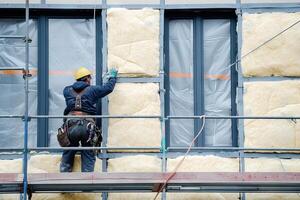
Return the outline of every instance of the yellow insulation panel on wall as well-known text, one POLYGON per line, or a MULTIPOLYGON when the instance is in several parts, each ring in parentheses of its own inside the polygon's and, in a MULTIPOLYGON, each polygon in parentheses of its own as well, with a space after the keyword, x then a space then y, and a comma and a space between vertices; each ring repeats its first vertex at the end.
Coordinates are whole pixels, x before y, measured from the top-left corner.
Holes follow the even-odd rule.
MULTIPOLYGON (((161 159, 158 158, 153 156, 137 155, 139 156, 126 156, 118 158, 108 160, 108 172, 160 172, 161 170, 161 159)), ((109 193, 108 198, 110 200, 153 200, 155 196, 155 193, 139 193, 141 194, 133 193, 109 193)))
MULTIPOLYGON (((50 155, 41 155, 31 156, 30 161, 29 159, 28 172, 31 173, 59 173, 59 167, 61 160, 61 155, 52 155, 48 154, 50 155)), ((100 199, 101 195, 100 193, 53 193, 35 194, 34 192, 32 199, 33 200, 54 200, 58 199, 63 200, 96 200, 100 199)), ((75 158, 72 172, 80 172, 81 170, 81 163, 80 156, 76 154, 75 158)), ((97 158, 95 165, 95 172, 100 172, 102 167, 101 160, 97 158)))
POLYGON ((0 173, 22 173, 22 159, 14 159, 12 160, 0 160, 0 173))
MULTIPOLYGON (((276 82, 249 82, 244 84, 244 112, 245 116, 300 116, 300 81, 278 81, 276 82)), ((300 126, 299 120, 293 120, 287 119, 281 120, 276 119, 272 120, 244 120, 245 140, 245 147, 256 148, 300 148, 300 126)))
MULTIPOLYGON (((300 172, 300 159, 288 159, 266 158, 246 158, 245 161, 245 171, 248 172, 300 172)), ((246 194, 246 199, 253 200, 299 200, 300 198, 300 194, 290 194, 278 193, 258 194, 253 193, 249 194, 246 194)))
POLYGON ((119 76, 135 77, 140 76, 158 76, 159 68, 159 11, 157 10, 147 8, 139 10, 131 10, 119 8, 113 8, 108 10, 107 14, 108 36, 108 68, 115 67, 119 70, 119 76))
MULTIPOLYGON (((114 92, 109 97, 109 115, 145 115, 147 116, 152 115, 160 116, 160 101, 158 92, 159 88, 158 84, 150 83, 121 83, 116 85, 114 92)), ((160 146, 161 138, 161 128, 159 119, 109 119, 108 146, 113 147, 139 147, 143 146, 148 147, 156 147, 160 146)))
MULTIPOLYGON (((61 160, 61 155, 57 155, 45 154, 43 155, 37 155, 33 156, 29 159, 28 168, 29 173, 59 173, 59 168, 61 160)), ((79 155, 75 155, 74 163, 72 171, 75 172, 80 172, 81 170, 81 158, 79 155)), ((101 161, 100 159, 96 159, 95 167, 95 171, 97 172, 101 172, 102 166, 101 161)))
MULTIPOLYGON (((234 158, 226 158, 214 156, 187 156, 183 164, 179 167, 178 172, 239 172, 239 160, 234 158)), ((239 196, 238 194, 222 193, 181 193, 177 194, 173 193, 167 193, 167 198, 177 200, 205 200, 209 199, 220 200, 238 200, 239 196)), ((178 157, 174 159, 168 159, 167 166, 167 171, 172 172, 178 164, 181 161, 182 157, 178 157)))
MULTIPOLYGON (((298 24, 281 35, 243 59, 242 62, 242 67, 243 75, 247 77, 254 76, 300 76, 300 61, 299 57, 300 51, 300 28, 300 24, 298 24)), ((243 32, 242 55, 246 54, 260 45, 296 22, 300 20, 300 12, 296 13, 283 13, 277 12, 275 13, 249 14, 245 13, 243 15, 243 32)))
MULTIPOLYGON (((61 159, 61 155, 43 154, 45 155, 39 155, 31 156, 28 163, 28 173, 59 173, 59 167, 61 159)), ((39 194, 33 193, 32 200, 58 200, 56 199, 65 200, 97 200, 101 198, 101 194, 97 193, 73 193, 75 194, 69 193, 47 193, 39 194)), ((16 159, 14 160, 0 160, 0 173, 22 173, 22 159, 16 159)), ((76 172, 81 172, 81 165, 80 156, 76 155, 74 162, 73 171, 76 172)), ((0 196, 0 200, 19 200, 19 194, 15 195, 11 195, 1 194, 0 196)), ((95 166, 95 171, 100 173, 102 164, 101 165, 101 160, 97 159, 95 166)))

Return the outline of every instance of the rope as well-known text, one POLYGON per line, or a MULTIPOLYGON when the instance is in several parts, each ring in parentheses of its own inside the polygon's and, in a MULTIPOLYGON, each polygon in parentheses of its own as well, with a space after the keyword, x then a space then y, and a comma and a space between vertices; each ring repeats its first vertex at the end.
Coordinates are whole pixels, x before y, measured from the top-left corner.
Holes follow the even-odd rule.
POLYGON ((161 186, 154 199, 155 200, 156 200, 159 195, 165 187, 169 181, 170 180, 174 177, 176 173, 179 168, 183 163, 186 157, 190 151, 193 145, 196 140, 200 135, 203 131, 205 124, 205 115, 201 115, 200 118, 200 120, 203 119, 203 122, 201 127, 199 131, 192 141, 191 142, 188 149, 185 154, 184 156, 176 166, 172 173, 169 176, 164 183, 162 187, 161 186))
POLYGON ((294 27, 295 26, 300 23, 300 19, 288 27, 278 33, 272 37, 261 44, 255 48, 251 50, 247 53, 241 56, 241 58, 237 60, 233 63, 228 66, 227 68, 230 68, 236 64, 240 62, 241 62, 241 60, 253 53, 273 40, 289 30, 290 29, 294 27))

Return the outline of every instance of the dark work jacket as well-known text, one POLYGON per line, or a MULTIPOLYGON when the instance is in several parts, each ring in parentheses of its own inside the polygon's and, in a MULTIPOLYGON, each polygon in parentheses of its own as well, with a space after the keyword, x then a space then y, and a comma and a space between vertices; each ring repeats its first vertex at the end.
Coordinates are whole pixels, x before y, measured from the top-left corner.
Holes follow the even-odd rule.
POLYGON ((107 95, 113 91, 116 82, 116 78, 110 78, 107 83, 102 86, 95 86, 89 85, 85 82, 81 81, 77 81, 72 85, 65 87, 63 91, 64 97, 65 97, 66 105, 67 106, 64 111, 64 115, 68 115, 70 111, 74 110, 75 108, 76 95, 72 92, 72 88, 77 92, 79 92, 86 88, 86 89, 81 95, 81 111, 87 113, 91 115, 96 115, 96 104, 100 98, 101 98, 107 95))

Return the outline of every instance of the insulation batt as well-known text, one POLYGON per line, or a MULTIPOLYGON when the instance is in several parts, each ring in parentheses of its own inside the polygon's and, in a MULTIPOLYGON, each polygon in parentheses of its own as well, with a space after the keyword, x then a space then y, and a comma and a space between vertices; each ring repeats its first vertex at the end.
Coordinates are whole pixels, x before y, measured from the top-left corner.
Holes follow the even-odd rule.
MULTIPOLYGON (((31 156, 28 163, 28 173, 59 173, 59 166, 61 159, 61 155, 52 155, 41 155, 31 156)), ((73 193, 75 194, 67 193, 62 194, 58 193, 54 193, 48 194, 47 193, 41 194, 37 194, 33 193, 32 200, 58 200, 56 199, 63 200, 97 200, 101 198, 101 194, 93 193, 73 193)), ((22 173, 22 159, 17 159, 15 160, 0 160, 0 173, 22 173)), ((73 171, 76 172, 81 172, 81 167, 80 156, 76 155, 74 162, 73 171)), ((0 195, 0 200, 19 200, 19 194, 15 195, 0 195)), ((101 160, 97 159, 95 166, 95 171, 101 171, 101 160)))
MULTIPOLYGON (((299 57, 300 51, 300 25, 298 24, 292 28, 245 58, 242 61, 242 67, 243 75, 247 77, 254 76, 300 76, 300 61, 299 57)), ((300 19, 300 12, 294 13, 283 13, 277 12, 275 13, 251 14, 243 14, 243 36, 242 55, 244 55, 291 25, 300 19)))
MULTIPOLYGON (((0 176, 1 174, 2 173, 22 173, 22 159, 15 159, 13 160, 0 160, 0 176)), ((18 200, 20 195, 18 194, 0 194, 0 200, 18 200)))
MULTIPOLYGON (((151 83, 145 83, 141 84, 135 83, 121 83, 116 85, 114 92, 109 95, 109 115, 160 115, 160 101, 158 92, 159 88, 157 84, 151 83)), ((108 146, 111 147, 131 147, 142 146, 149 147, 160 146, 161 136, 160 122, 159 119, 109 119, 108 146)))
MULTIPOLYGON (((153 156, 137 155, 139 156, 127 156, 108 160, 108 172, 160 172, 161 170, 161 159, 158 158, 153 156)), ((109 200, 153 200, 156 194, 154 193, 142 193, 138 194, 132 193, 111 193, 107 196, 109 200)))
MULTIPOLYGON (((249 82, 244 85, 245 90, 244 97, 244 112, 246 116, 300 116, 300 81, 278 81, 276 82, 249 82)), ((245 120, 245 147, 262 148, 300 148, 300 125, 299 120, 294 121, 292 120, 245 120)))
MULTIPOLYGON (((36 156, 32 156, 29 161, 29 165, 28 169, 29 173, 58 173, 59 171, 59 167, 61 160, 61 155, 38 155, 36 156)), ((61 193, 55 193, 53 194, 33 194, 32 200, 54 200, 58 199, 63 200, 96 200, 100 199, 101 195, 102 194, 92 193, 73 193, 75 194, 68 193, 59 194, 61 193)), ((81 160, 79 155, 76 155, 75 158, 73 167, 73 171, 76 172, 80 172, 81 170, 81 160)), ((95 172, 100 172, 101 170, 101 160, 97 159, 96 161, 95 168, 95 172)))
MULTIPOLYGON (((214 156, 187 156, 182 164, 177 171, 180 172, 239 172, 239 160, 235 158, 226 158, 214 156)), ((239 200, 239 194, 221 193, 182 193, 178 194, 172 193, 167 193, 167 198, 174 200, 239 200)), ((172 172, 181 160, 182 156, 172 159, 168 159, 167 164, 167 171, 172 172)))
MULTIPOLYGON (((265 158, 246 158, 245 161, 245 171, 248 172, 300 172, 300 159, 287 159, 265 158)), ((253 193, 249 194, 246 194, 246 199, 253 200, 300 200, 300 194, 288 194, 278 193, 274 194, 270 193, 266 194, 258 194, 253 193)))
POLYGON ((139 76, 158 76, 159 66, 159 11, 147 8, 140 10, 130 10, 119 8, 114 8, 112 9, 108 9, 107 15, 108 35, 108 68, 117 67, 119 71, 120 76, 134 77, 139 76))

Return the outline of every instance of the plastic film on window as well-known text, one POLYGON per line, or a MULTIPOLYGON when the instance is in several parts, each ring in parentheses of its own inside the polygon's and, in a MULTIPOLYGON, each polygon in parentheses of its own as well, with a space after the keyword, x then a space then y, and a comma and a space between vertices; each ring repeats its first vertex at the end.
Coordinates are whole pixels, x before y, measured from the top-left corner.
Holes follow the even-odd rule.
MULTIPOLYGON (((207 20, 203 20, 204 42, 204 94, 205 114, 212 116, 227 116, 231 115, 231 78, 230 76, 231 72, 229 67, 230 63, 230 20, 222 19, 209 19, 207 20)), ((223 119, 215 119, 213 120, 207 120, 205 130, 205 146, 232 146, 231 134, 231 120, 223 119)))
MULTIPOLYGON (((1 70, 0 73, 0 85, 1 89, 0 110, 0 115, 24 115, 25 109, 25 97, 24 82, 21 71, 1 70)), ((29 20, 29 36, 32 40, 29 46, 29 66, 30 72, 33 76, 29 80, 29 114, 34 115, 37 113, 37 60, 38 62, 37 49, 38 40, 37 33, 37 24, 35 20, 29 20)), ((24 39, 0 38, 0 50, 1 54, 0 59, 0 67, 25 67, 25 60, 26 56, 24 39)), ((0 119, 0 134, 2 139, 0 142, 1 147, 11 147, 18 148, 23 147, 23 143, 24 127, 22 119, 0 119)), ((20 19, 0 19, 0 35, 25 35, 26 31, 26 24, 24 20, 20 19)), ((36 120, 31 120, 29 123, 29 132, 28 137, 29 147, 33 147, 36 146, 37 125, 36 120)))
MULTIPOLYGON (((170 115, 176 116, 177 115, 194 115, 194 109, 193 78, 193 20, 172 20, 169 24, 169 60, 170 99, 170 115)), ((170 146, 187 146, 192 140, 194 136, 194 120, 180 120, 176 119, 170 121, 170 146)))

